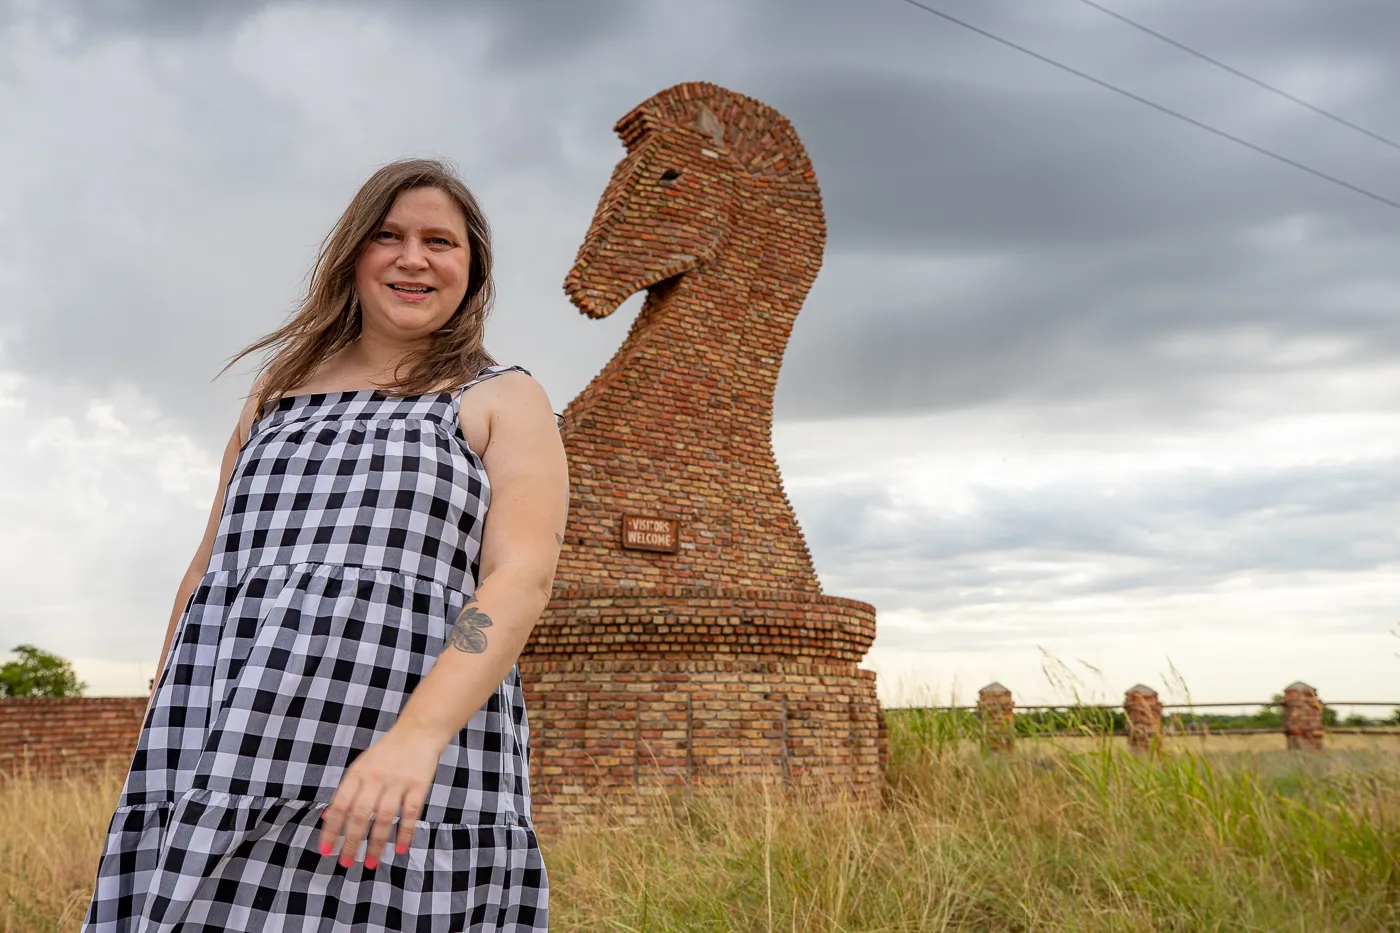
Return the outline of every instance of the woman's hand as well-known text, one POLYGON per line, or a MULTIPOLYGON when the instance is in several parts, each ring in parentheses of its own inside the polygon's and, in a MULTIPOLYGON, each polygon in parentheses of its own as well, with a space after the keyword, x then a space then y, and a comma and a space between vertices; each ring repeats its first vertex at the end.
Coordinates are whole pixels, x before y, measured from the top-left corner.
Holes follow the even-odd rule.
POLYGON ((406 853, 435 775, 445 745, 419 732, 396 726, 362 752, 346 770, 330 804, 322 814, 321 855, 330 855, 343 831, 344 838, 339 861, 346 869, 353 865, 359 844, 370 833, 365 859, 365 869, 374 870, 389 838, 395 817, 399 818, 396 850, 400 855, 406 853), (373 829, 369 829, 373 814, 373 829))

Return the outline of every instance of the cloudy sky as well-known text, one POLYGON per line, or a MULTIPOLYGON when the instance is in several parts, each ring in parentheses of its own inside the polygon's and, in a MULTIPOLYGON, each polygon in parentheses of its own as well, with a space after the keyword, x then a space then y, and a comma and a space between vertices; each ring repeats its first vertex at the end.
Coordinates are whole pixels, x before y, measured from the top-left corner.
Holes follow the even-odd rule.
MULTIPOLYGON (((1044 669, 1108 703, 1139 680, 1181 700, 1261 700, 1299 678, 1334 700, 1400 699, 1400 213, 1097 87, 897 0, 717 0, 211 3, 0 0, 0 526, 1 648, 28 641, 72 658, 93 693, 143 693, 159 653, 177 584, 203 531, 221 452, 252 374, 247 364, 213 380, 230 355, 284 320, 322 237, 361 181, 382 162, 417 154, 452 158, 481 199, 497 233, 499 298, 487 342, 498 359, 530 367, 561 408, 613 354, 640 301, 600 323, 577 314, 560 287, 621 147, 610 125, 639 101, 680 80, 708 80, 763 100, 788 116, 809 148, 826 200, 830 234, 824 270, 797 321, 776 397, 776 452, 826 591, 875 603, 881 631, 869 659, 888 701, 968 699, 993 678, 1027 701, 1066 698, 1044 669)), ((1072 0, 931 0, 939 8, 1133 92, 1386 197, 1400 201, 1400 152, 1279 98, 1072 0)), ((1398 140, 1400 6, 1347 0, 1104 0, 1122 13, 1378 133, 1398 140)))

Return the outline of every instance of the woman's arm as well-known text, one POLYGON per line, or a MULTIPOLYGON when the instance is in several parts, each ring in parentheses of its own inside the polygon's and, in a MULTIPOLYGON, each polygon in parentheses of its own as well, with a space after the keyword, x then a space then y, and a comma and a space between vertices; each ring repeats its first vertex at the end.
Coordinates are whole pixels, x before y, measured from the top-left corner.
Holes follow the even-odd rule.
POLYGON ((483 531, 478 586, 448 634, 448 646, 402 710, 395 728, 413 730, 444 748, 489 697, 512 667, 550 598, 568 510, 569 492, 565 453, 548 398, 535 380, 523 374, 503 374, 481 385, 495 389, 489 441, 481 455, 490 482, 491 498, 483 531))
POLYGON ((406 851, 443 749, 487 700, 512 667, 549 600, 568 509, 568 476, 564 449, 549 400, 537 382, 526 374, 506 373, 473 387, 473 403, 486 405, 491 414, 489 440, 480 454, 491 485, 491 498, 482 535, 479 584, 449 632, 447 646, 405 704, 394 726, 351 764, 323 818, 322 852, 327 855, 343 830, 342 864, 351 864, 372 812, 376 816, 366 853, 366 869, 373 869, 388 840, 391 820, 402 811, 397 839, 400 851, 406 851))

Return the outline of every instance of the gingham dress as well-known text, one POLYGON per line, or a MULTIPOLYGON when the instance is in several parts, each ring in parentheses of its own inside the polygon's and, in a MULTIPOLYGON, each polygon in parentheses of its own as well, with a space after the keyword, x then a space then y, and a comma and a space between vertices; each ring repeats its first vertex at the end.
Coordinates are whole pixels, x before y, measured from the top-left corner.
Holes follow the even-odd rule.
POLYGON ((394 853, 392 836, 373 872, 359 860, 349 870, 319 853, 320 817, 352 760, 394 724, 400 708, 444 648, 451 623, 475 590, 482 527, 491 492, 482 462, 462 438, 458 418, 462 392, 478 381, 519 367, 493 366, 457 391, 401 398, 366 390, 282 397, 255 422, 231 472, 211 562, 180 617, 99 862, 95 891, 83 929, 92 933, 277 933, 540 931, 547 929, 547 877, 531 821, 527 775, 528 731, 517 667, 446 748, 407 855, 394 853))

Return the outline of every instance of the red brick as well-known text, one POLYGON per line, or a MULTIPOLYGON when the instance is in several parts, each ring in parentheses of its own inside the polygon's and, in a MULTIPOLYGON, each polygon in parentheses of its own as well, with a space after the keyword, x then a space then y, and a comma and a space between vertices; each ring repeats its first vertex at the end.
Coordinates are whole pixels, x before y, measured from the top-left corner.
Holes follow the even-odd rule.
POLYGON ((792 324, 821 265, 826 229, 817 181, 802 143, 785 117, 760 102, 709 84, 690 82, 656 94, 616 123, 627 152, 603 196, 564 288, 585 314, 603 316, 644 286, 648 297, 621 348, 566 409, 563 435, 574 481, 569 520, 553 598, 520 659, 532 721, 535 814, 543 826, 582 811, 585 801, 643 791, 651 781, 743 780, 771 773, 867 790, 876 789, 887 753, 872 673, 858 668, 875 635, 875 612, 869 604, 823 594, 795 514, 784 492, 770 442, 773 391, 792 324), (620 538, 623 513, 679 521, 678 553, 624 550, 620 538), (654 717, 684 728, 681 747, 642 771, 630 767, 652 734, 637 725, 654 717), (605 744, 627 767, 604 769, 595 752, 605 744), (596 708, 626 695, 628 719, 596 708), (593 712, 565 704, 592 688, 593 712), (659 181, 667 167, 683 173, 672 185, 659 181), (641 683, 666 693, 628 693, 641 683))

